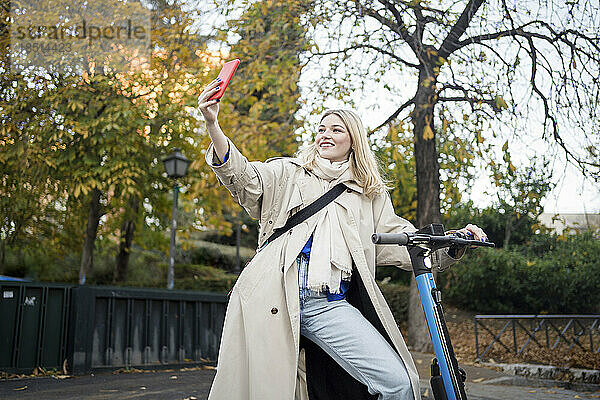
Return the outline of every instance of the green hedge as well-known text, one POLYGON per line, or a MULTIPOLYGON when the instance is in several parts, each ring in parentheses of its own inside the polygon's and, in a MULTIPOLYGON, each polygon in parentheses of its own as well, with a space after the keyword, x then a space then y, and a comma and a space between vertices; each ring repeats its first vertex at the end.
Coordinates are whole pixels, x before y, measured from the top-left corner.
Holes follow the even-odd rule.
POLYGON ((175 289, 188 290, 204 291, 228 293, 233 286, 238 276, 234 274, 230 274, 218 268, 202 265, 182 264, 175 266, 175 289))
MULTIPOLYGON (((227 271, 234 271, 236 263, 236 247, 199 240, 191 242, 193 248, 186 251, 182 251, 181 257, 177 257, 184 262, 192 264, 198 264, 209 265, 217 267, 227 271)), ((240 247, 240 263, 241 268, 249 262, 255 254, 255 250, 245 247, 240 247)))
POLYGON ((444 291, 445 299, 458 307, 482 313, 551 313, 564 314, 600 312, 600 241, 590 234, 570 236, 562 239, 555 237, 538 238, 530 244, 508 250, 478 249, 473 251, 462 261, 447 272, 438 276, 438 280, 444 291))
MULTIPOLYGON (((175 264, 174 269, 175 274, 174 279, 175 289, 182 290, 191 290, 227 293, 233 287, 238 275, 227 273, 221 269, 210 266, 190 264, 175 264)), ((168 264, 164 263, 150 264, 147 269, 141 270, 139 269, 131 271, 129 280, 118 284, 125 286, 154 287, 160 288, 166 286, 167 280, 168 264)))
POLYGON ((392 312, 397 323, 403 322, 408 320, 409 286, 403 284, 393 283, 386 279, 377 283, 392 312))

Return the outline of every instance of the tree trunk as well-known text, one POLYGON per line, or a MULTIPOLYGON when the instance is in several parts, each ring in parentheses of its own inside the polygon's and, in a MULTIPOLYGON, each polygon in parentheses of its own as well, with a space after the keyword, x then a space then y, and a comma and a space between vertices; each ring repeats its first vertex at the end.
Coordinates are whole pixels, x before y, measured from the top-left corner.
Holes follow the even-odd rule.
POLYGON ((92 189, 92 196, 89 205, 88 221, 87 222, 81 260, 79 278, 79 284, 85 284, 88 275, 93 269, 93 255, 99 222, 102 215, 100 200, 101 194, 100 190, 96 189, 92 189))
POLYGON ((513 230, 515 226, 513 223, 513 219, 510 213, 506 212, 507 214, 505 228, 505 232, 503 244, 503 249, 507 249, 509 244, 512 233, 512 229, 513 230))
POLYGON ((6 266, 6 241, 4 240, 0 240, 0 253, 1 251, 0 258, 0 273, 3 273, 6 266))
MULTIPOLYGON (((417 192, 417 229, 428 224, 441 222, 439 164, 433 123, 435 96, 435 75, 432 68, 425 68, 420 70, 419 77, 419 87, 417 91, 412 119, 414 127, 417 192)), ((421 304, 414 275, 412 276, 410 289, 408 321, 408 341, 413 350, 424 352, 432 352, 432 347, 423 310, 421 304)))
POLYGON ((26 271, 26 264, 25 253, 23 249, 23 245, 19 244, 17 248, 17 265, 25 271, 26 271))
POLYGON ((139 200, 136 199, 131 201, 131 212, 124 220, 121 227, 119 249, 116 258, 116 263, 113 278, 113 283, 122 282, 127 279, 128 265, 131 250, 131 246, 136 225, 135 224, 139 208, 139 200))

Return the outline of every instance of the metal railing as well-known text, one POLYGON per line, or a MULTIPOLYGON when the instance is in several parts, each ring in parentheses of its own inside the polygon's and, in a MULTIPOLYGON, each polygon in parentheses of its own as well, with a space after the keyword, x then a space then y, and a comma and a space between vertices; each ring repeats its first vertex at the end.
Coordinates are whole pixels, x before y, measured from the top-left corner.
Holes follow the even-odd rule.
POLYGON ((477 360, 483 360, 486 354, 497 344, 503 347, 506 351, 521 355, 526 347, 532 343, 541 348, 543 347, 553 350, 563 344, 568 345, 569 350, 576 346, 582 350, 596 353, 600 353, 600 315, 475 315, 474 320, 474 328, 477 360), (480 333, 482 329, 493 338, 480 355, 480 333), (512 336, 507 342, 507 335, 512 336))
POLYGON ((83 286, 25 282, 0 282, 0 371, 15 373, 28 373, 36 367, 55 369, 67 368, 71 374, 85 374, 98 369, 111 369, 134 367, 150 367, 166 365, 182 365, 214 363, 217 358, 227 302, 226 294, 136 288, 83 286))

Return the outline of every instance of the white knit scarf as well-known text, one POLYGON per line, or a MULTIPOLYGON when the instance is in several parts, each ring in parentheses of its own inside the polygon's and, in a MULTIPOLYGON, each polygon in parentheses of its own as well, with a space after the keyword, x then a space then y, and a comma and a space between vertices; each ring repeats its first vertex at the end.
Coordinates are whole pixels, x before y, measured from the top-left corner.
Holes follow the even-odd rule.
MULTIPOLYGON (((308 288, 316 292, 325 292, 328 287, 330 293, 340 293, 340 281, 349 279, 352 271, 352 259, 344 238, 339 221, 338 210, 335 202, 331 202, 321 212, 314 232, 308 268, 308 288)), ((315 168, 312 172, 319 177, 324 190, 328 190, 340 181, 344 181, 350 178, 349 161, 331 162, 317 155, 315 168)))

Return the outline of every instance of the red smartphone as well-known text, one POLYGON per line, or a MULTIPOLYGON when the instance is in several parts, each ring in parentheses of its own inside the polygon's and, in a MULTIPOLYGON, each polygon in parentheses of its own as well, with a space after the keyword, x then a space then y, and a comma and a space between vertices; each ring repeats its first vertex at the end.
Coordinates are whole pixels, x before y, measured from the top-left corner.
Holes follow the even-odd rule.
POLYGON ((220 86, 220 90, 211 96, 208 100, 213 100, 220 99, 223 95, 231 79, 237 68, 240 63, 240 59, 235 59, 224 64, 218 76, 221 80, 220 86))

